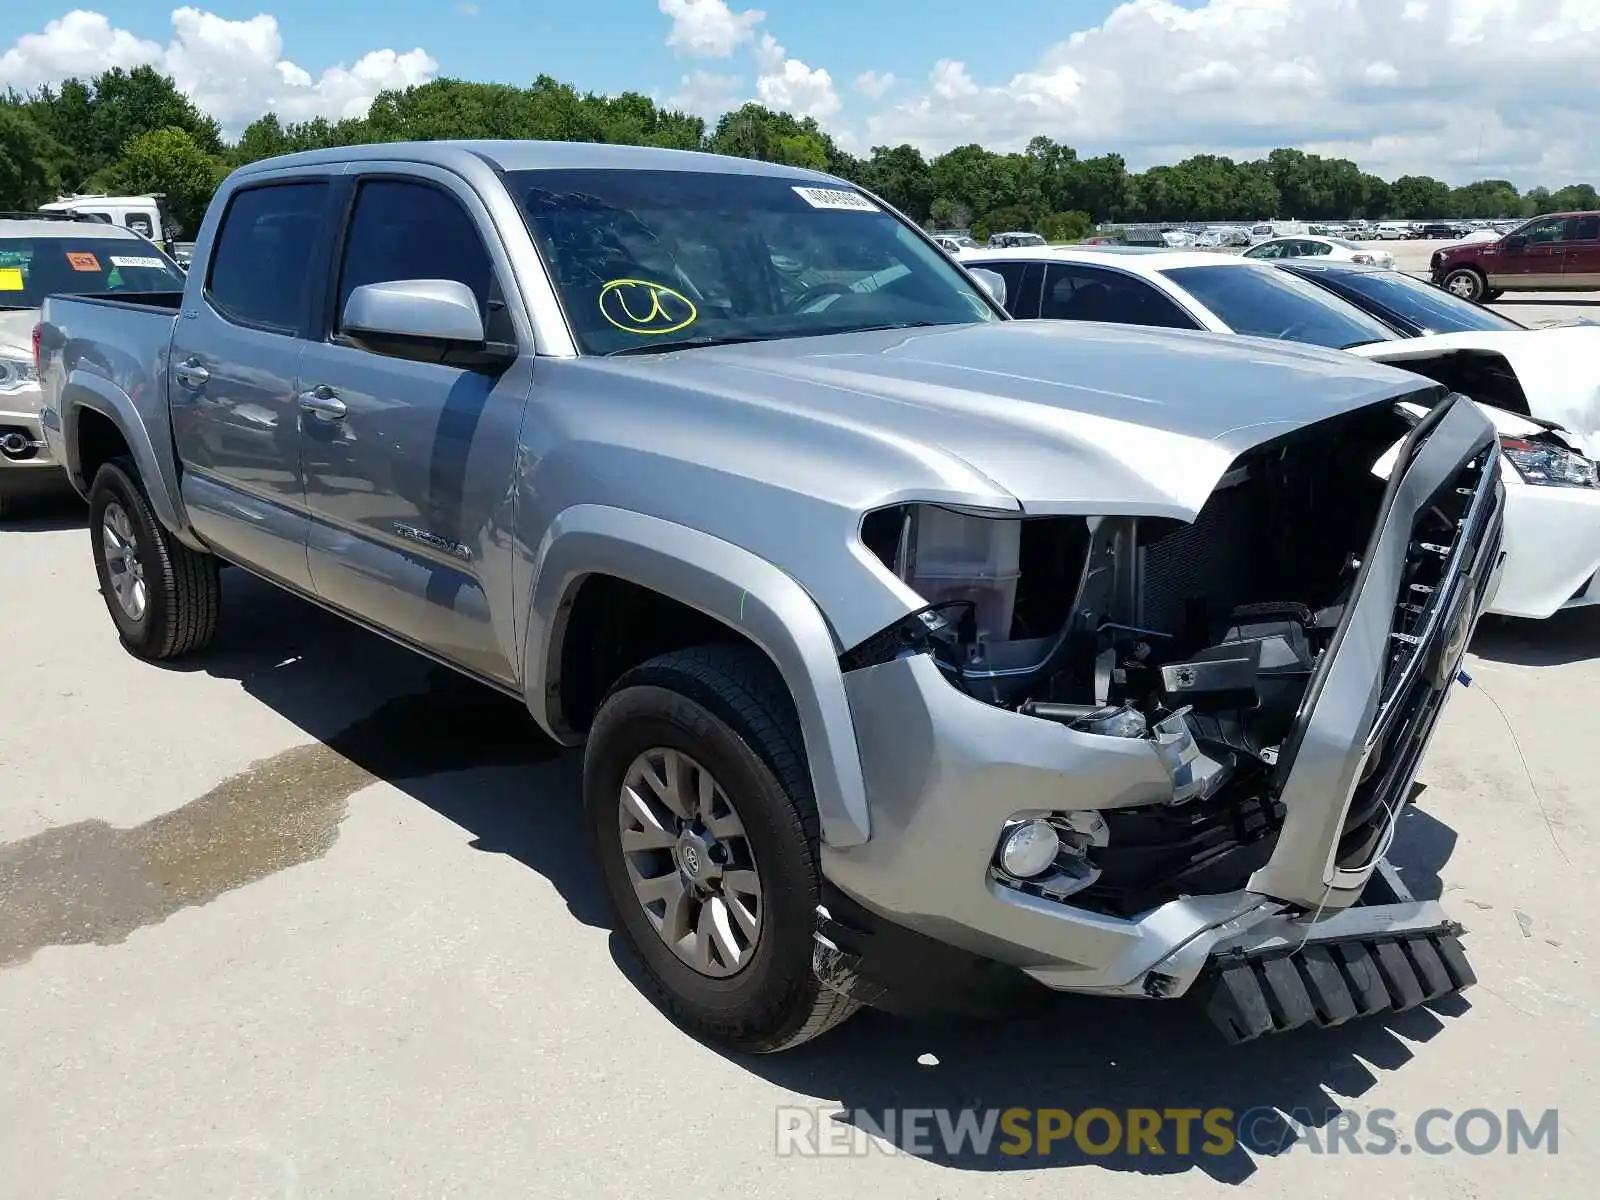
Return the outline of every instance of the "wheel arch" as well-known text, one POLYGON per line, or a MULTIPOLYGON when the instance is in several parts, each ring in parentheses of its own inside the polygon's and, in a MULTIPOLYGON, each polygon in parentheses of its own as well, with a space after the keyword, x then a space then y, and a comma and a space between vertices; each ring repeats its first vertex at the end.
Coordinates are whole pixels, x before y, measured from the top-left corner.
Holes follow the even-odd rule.
POLYGON ((183 543, 196 551, 205 549, 190 529, 172 471, 163 469, 163 460, 132 400, 105 379, 87 372, 73 371, 62 390, 60 405, 66 471, 74 487, 87 496, 95 473, 107 460, 124 455, 132 460, 156 517, 183 543))
MULTIPOLYGON (((578 505, 563 511, 552 524, 538 550, 523 653, 523 686, 531 713, 550 734, 571 745, 583 740, 587 696, 577 696, 578 710, 570 712, 562 672, 580 656, 567 652, 574 627, 581 628, 594 587, 648 598, 647 617, 671 613, 710 637, 751 643, 773 663, 789 692, 799 720, 825 842, 838 847, 865 843, 870 831, 864 777, 838 659, 838 641, 814 600, 795 580, 761 558, 712 535, 640 513, 598 505, 578 505)), ((679 646, 645 637, 641 644, 653 653, 679 646)))

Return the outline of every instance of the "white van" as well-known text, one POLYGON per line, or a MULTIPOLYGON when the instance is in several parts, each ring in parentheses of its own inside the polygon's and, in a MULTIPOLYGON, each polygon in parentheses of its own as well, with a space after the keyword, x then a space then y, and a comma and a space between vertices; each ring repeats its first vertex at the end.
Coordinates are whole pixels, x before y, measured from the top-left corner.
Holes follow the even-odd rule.
POLYGON ((84 214, 130 230, 162 246, 171 254, 172 222, 167 218, 162 194, 151 194, 139 196, 73 195, 40 206, 40 211, 69 211, 84 214))

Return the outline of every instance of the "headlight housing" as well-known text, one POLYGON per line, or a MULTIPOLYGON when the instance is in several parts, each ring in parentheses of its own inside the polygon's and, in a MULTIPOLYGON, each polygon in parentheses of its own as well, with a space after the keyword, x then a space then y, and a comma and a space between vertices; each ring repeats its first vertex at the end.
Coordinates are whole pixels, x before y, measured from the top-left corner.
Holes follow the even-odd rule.
POLYGON ((0 349, 0 394, 11 394, 37 384, 39 377, 31 354, 10 349, 0 349))
POLYGON ((1547 442, 1537 442, 1510 436, 1501 436, 1500 443, 1505 457, 1524 483, 1537 486, 1596 487, 1600 485, 1595 462, 1573 450, 1547 442))

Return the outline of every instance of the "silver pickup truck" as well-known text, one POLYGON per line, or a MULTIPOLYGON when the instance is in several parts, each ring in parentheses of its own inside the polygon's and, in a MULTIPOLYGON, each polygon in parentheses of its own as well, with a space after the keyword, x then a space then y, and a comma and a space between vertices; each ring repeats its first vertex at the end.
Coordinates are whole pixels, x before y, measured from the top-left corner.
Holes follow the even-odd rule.
POLYGON ((998 280, 967 272, 879 199, 831 176, 743 160, 614 146, 504 142, 357 146, 258 162, 229 176, 205 217, 181 302, 50 298, 39 334, 46 437, 91 506, 91 548, 110 615, 131 652, 155 660, 201 651, 219 620, 218 566, 235 564, 522 701, 548 736, 584 750, 584 804, 607 894, 665 1009, 693 1031, 751 1051, 779 1051, 824 1031, 857 1009, 1004 1011, 1016 994, 1041 989, 1152 999, 1198 993, 1231 1039, 1413 1006, 1471 983, 1455 925, 1433 901, 1412 898, 1383 856, 1501 560, 1502 490, 1493 428, 1470 403, 1419 377, 1329 351, 1189 333, 1007 319, 998 280))

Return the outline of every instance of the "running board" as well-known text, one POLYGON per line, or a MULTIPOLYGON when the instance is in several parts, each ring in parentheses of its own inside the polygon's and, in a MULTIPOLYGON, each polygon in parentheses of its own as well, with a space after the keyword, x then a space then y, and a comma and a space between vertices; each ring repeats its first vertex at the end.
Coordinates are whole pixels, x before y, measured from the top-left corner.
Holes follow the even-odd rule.
POLYGON ((1326 942, 1311 941, 1296 951, 1227 952, 1213 959, 1201 979, 1201 992, 1210 1018, 1230 1043, 1239 1044, 1267 1034, 1309 1026, 1332 1027, 1358 1017, 1403 1011, 1460 991, 1477 982, 1459 940, 1463 927, 1453 924, 1401 936, 1366 936, 1326 942))

